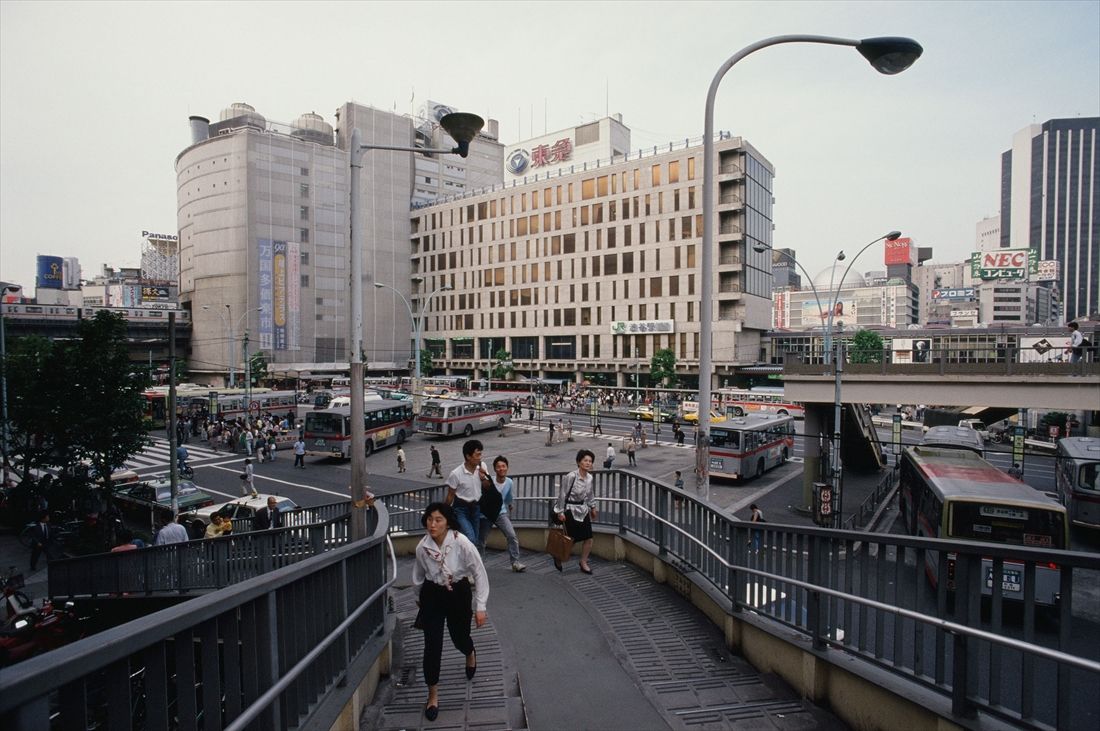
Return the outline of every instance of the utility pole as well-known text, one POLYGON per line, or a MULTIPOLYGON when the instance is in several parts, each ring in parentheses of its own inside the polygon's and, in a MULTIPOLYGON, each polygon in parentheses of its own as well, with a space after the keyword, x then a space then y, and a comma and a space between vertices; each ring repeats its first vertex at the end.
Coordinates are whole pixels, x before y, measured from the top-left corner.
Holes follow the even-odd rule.
POLYGON ((252 400, 251 364, 248 353, 248 345, 249 339, 248 330, 245 329, 243 339, 243 354, 245 366, 245 374, 246 382, 245 386, 246 392, 246 413, 250 413, 250 409, 252 400))
POLYGON ((176 400, 175 338, 175 311, 169 311, 168 320, 169 397, 168 402, 169 415, 170 475, 171 509, 173 522, 178 512, 178 466, 176 456, 176 451, 178 446, 176 400))

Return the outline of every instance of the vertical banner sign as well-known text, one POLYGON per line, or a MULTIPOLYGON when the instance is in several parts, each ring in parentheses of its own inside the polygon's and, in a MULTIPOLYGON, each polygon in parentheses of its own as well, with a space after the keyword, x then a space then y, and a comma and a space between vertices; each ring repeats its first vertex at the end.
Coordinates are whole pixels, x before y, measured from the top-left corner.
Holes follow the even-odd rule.
POLYGON ((1013 462, 1019 464, 1022 468, 1024 464, 1024 453, 1026 429, 1024 426, 1016 426, 1013 430, 1013 447, 1012 456, 1013 462))
POLYGON ((902 415, 897 413, 892 415, 892 433, 893 455, 899 455, 901 451, 902 417, 902 415))
POLYGON ((286 318, 287 340, 287 350, 300 350, 300 289, 301 280, 300 267, 301 263, 300 244, 293 242, 287 242, 287 284, 286 299, 287 307, 286 318))
POLYGON ((286 297, 287 257, 287 243, 282 241, 274 241, 273 246, 272 276, 273 304, 272 310, 274 329, 274 338, 273 349, 278 350, 286 350, 286 338, 287 334, 286 321, 287 302, 286 297))
POLYGON ((259 348, 269 350, 273 348, 274 338, 274 294, 273 290, 274 252, 274 242, 268 239, 258 239, 258 296, 260 307, 259 330, 259 348))

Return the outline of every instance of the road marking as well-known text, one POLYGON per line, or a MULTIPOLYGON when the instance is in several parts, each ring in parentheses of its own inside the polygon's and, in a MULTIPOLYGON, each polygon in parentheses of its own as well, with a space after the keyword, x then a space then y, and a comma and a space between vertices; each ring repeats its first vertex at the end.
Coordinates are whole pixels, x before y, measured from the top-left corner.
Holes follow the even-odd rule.
POLYGON ((795 470, 790 476, 775 483, 760 488, 738 501, 723 509, 731 514, 747 507, 763 496, 771 492, 780 488, 796 478, 801 479, 804 473, 795 470))
MULTIPOLYGON (((259 473, 254 473, 254 477, 289 486, 307 489, 343 498, 349 497, 349 493, 338 492, 300 483, 292 482, 276 478, 263 475, 259 473)), ((238 460, 231 460, 233 461, 223 463, 202 465, 203 468, 210 467, 240 474, 239 469, 221 466, 238 460)))

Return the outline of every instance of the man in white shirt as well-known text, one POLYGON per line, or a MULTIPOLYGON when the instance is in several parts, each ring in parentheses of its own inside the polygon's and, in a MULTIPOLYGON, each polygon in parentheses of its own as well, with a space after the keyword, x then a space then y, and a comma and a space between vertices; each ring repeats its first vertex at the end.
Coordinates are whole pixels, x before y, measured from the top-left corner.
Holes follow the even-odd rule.
POLYGON ((1065 351, 1068 353, 1070 362, 1078 362, 1082 360, 1083 352, 1083 336, 1076 322, 1071 322, 1066 326, 1071 330, 1069 346, 1065 351))
POLYGON ((178 515, 176 518, 164 525, 157 534, 154 543, 156 545, 164 545, 172 543, 187 542, 189 538, 186 528, 178 522, 178 515))
POLYGON ((613 446, 611 442, 609 442, 606 452, 606 458, 604 464, 605 469, 612 469, 614 460, 616 455, 616 451, 613 446))
POLYGON ((465 442, 462 449, 464 462, 453 470, 446 479, 448 490, 445 502, 454 508, 461 532, 476 546, 478 540, 478 533, 481 517, 479 505, 482 488, 482 479, 490 480, 488 470, 482 461, 483 444, 478 440, 474 439, 465 442))

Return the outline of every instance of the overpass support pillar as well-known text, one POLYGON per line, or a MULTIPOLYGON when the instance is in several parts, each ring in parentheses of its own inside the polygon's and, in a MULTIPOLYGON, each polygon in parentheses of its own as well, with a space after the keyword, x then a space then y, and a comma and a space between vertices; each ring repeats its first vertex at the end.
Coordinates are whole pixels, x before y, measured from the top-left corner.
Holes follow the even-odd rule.
POLYGON ((821 446, 828 429, 833 407, 828 405, 807 403, 805 407, 805 417, 803 425, 803 434, 804 468, 802 488, 802 499, 800 507, 808 511, 812 510, 813 483, 820 480, 822 452, 821 446))

